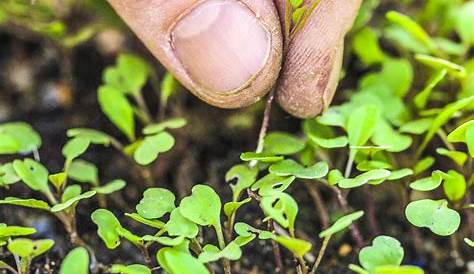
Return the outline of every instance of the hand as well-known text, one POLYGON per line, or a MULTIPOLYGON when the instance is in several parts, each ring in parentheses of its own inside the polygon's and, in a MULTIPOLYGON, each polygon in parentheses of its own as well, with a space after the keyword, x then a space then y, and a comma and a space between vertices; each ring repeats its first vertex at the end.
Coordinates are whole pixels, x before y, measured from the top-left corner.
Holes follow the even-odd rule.
POLYGON ((342 61, 344 36, 351 27, 362 0, 319 0, 305 0, 306 5, 315 7, 300 24, 287 24, 288 0, 112 0, 108 1, 160 62, 188 89, 198 97, 212 105, 224 108, 236 108, 249 105, 259 100, 272 88, 276 86, 276 99, 281 106, 292 115, 303 118, 315 116, 330 104, 336 88, 342 61))

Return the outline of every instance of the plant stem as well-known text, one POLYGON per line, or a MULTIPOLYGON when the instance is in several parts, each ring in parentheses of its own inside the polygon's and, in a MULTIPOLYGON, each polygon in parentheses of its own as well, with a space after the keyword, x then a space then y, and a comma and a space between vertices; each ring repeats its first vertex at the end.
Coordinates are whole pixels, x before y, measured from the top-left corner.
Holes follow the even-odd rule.
POLYGON ((146 105, 145 101, 141 92, 136 92, 135 94, 134 92, 134 97, 137 104, 143 117, 144 121, 145 124, 149 124, 153 122, 152 116, 151 115, 146 105))
MULTIPOLYGON (((285 272, 284 271, 284 267, 282 261, 280 250, 277 242, 273 239, 271 239, 272 246, 274 257, 274 258, 276 265, 275 273, 277 274, 285 272)), ((274 229, 274 224, 273 220, 269 220, 268 225, 268 230, 274 232, 275 228, 274 229)))
MULTIPOLYGON (((226 245, 222 229, 221 224, 216 224, 218 225, 214 225, 220 249, 222 250, 224 249, 226 245)), ((224 269, 225 274, 231 274, 230 260, 224 258, 222 259, 223 263, 224 269)))
POLYGON ((317 187, 313 184, 315 182, 305 181, 305 185, 309 195, 310 195, 313 201, 314 205, 315 208, 320 220, 322 228, 324 229, 328 227, 329 227, 329 218, 326 206, 317 187))
POLYGON ((349 153, 349 156, 346 165, 344 175, 345 178, 349 178, 351 173, 354 160, 357 153, 357 151, 351 149, 349 153))
POLYGON ((7 264, 3 265, 4 268, 9 271, 15 274, 18 274, 18 271, 14 269, 14 268, 7 264))
MULTIPOLYGON (((364 241, 361 235, 360 231, 358 227, 355 223, 352 223, 350 227, 351 235, 356 244, 358 248, 360 248, 364 245, 364 241)), ((349 209, 347 200, 341 191, 336 187, 332 187, 332 188, 335 192, 339 203, 342 208, 347 213, 349 209)))
POLYGON ((319 266, 321 262, 326 250, 331 237, 331 235, 330 235, 326 237, 325 237, 323 241, 322 245, 319 251, 317 259, 314 264, 311 271, 310 270, 309 274, 315 274, 317 269, 319 266))

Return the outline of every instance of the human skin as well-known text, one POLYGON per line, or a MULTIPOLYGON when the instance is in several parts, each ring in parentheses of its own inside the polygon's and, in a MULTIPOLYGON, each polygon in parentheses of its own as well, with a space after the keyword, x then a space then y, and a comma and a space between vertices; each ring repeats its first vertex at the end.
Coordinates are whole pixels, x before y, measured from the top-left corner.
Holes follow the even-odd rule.
MULTIPOLYGON (((239 108, 255 103, 268 93, 272 88, 276 88, 276 97, 279 104, 289 113, 300 118, 314 117, 329 105, 337 86, 342 59, 344 37, 355 19, 361 0, 321 0, 304 25, 296 34, 290 36, 284 25, 286 0, 115 0, 109 0, 110 4, 152 53, 185 87, 202 100, 212 105, 223 108, 239 108)), ((313 0, 306 0, 309 6, 313 0)))

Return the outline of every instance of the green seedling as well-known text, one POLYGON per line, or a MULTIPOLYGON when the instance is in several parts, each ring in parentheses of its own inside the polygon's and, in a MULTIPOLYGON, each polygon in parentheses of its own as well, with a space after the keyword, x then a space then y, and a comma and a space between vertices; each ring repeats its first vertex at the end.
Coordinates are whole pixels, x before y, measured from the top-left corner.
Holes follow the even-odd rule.
POLYGON ((405 214, 409 222, 418 227, 425 227, 430 229, 434 233, 441 236, 447 236, 452 234, 458 230, 460 223, 460 214, 454 210, 449 208, 446 200, 439 200, 437 201, 428 199, 424 199, 412 202, 406 207, 405 214))
POLYGON ((52 248, 54 244, 54 240, 32 240, 24 238, 18 238, 13 240, 9 241, 7 248, 13 255, 19 257, 18 273, 29 273, 30 267, 33 260, 37 257, 41 255, 46 252, 52 248))
POLYGON ((84 247, 77 247, 69 252, 64 259, 61 265, 59 273, 62 274, 89 274, 89 255, 87 251, 84 247))

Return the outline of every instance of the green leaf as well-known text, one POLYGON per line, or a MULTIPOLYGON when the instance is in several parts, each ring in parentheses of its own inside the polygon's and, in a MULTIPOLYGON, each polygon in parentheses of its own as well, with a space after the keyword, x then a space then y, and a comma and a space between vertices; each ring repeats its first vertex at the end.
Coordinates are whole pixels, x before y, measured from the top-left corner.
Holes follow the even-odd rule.
POLYGON ((295 161, 291 159, 287 159, 271 165, 269 168, 269 172, 276 175, 281 176, 294 176, 298 178, 309 179, 314 179, 321 178, 327 175, 329 168, 327 162, 319 162, 313 165, 314 166, 305 167, 301 165, 295 161))
POLYGON ((228 202, 224 204, 224 212, 227 217, 231 217, 234 213, 235 214, 238 209, 245 204, 250 203, 248 202, 252 201, 252 198, 249 197, 241 201, 232 202, 228 202))
POLYGON ((229 260, 238 260, 242 256, 242 252, 239 245, 233 242, 230 242, 225 248, 221 250, 217 247, 213 245, 209 244, 203 247, 203 251, 199 255, 198 260, 203 263, 205 263, 217 261, 221 259, 221 258, 225 258, 229 260))
POLYGON ((289 155, 294 154, 304 149, 305 145, 304 141, 293 136, 287 133, 281 132, 272 132, 265 136, 264 145, 264 152, 267 153, 281 155, 289 155))
POLYGON ((87 251, 84 247, 77 247, 69 252, 66 256, 61 264, 59 274, 89 274, 89 255, 87 251))
POLYGON ((260 205, 266 216, 274 220, 284 228, 289 228, 290 231, 294 230, 294 226, 296 218, 298 211, 298 206, 295 200, 289 195, 285 193, 281 192, 276 194, 272 196, 262 197, 260 205))
POLYGON ((133 109, 130 103, 126 98, 125 95, 118 90, 112 87, 108 86, 101 86, 98 91, 98 99, 102 110, 106 115, 127 137, 131 141, 135 139, 135 124, 133 112, 133 109))
POLYGON ((415 190, 422 191, 429 191, 433 190, 437 188, 441 185, 443 178, 440 173, 435 171, 434 173, 433 171, 432 176, 419 179, 411 183, 410 183, 409 187, 415 190))
POLYGON ((117 67, 123 80, 125 91, 130 93, 135 94, 139 92, 146 82, 149 73, 148 66, 142 59, 137 56, 130 54, 121 54, 118 58, 117 63, 117 67))
POLYGON ((466 138, 466 142, 470 156, 473 157, 474 157, 474 126, 471 126, 466 129, 465 138, 466 138))
POLYGON ((446 196, 449 200, 455 202, 460 200, 463 199, 467 189, 467 184, 465 179, 463 175, 454 170, 449 170, 447 174, 444 177, 443 189, 446 196))
POLYGON ((146 219, 140 216, 139 214, 135 213, 125 213, 125 216, 129 217, 138 222, 158 229, 162 229, 165 225, 166 224, 158 220, 152 220, 146 219))
POLYGON ((12 241, 7 246, 9 251, 13 254, 18 256, 24 258, 32 259, 46 252, 53 247, 55 241, 51 240, 35 240, 35 241, 28 239, 19 238, 12 241))
POLYGON ((471 247, 474 247, 474 241, 468 238, 464 238, 464 242, 471 247))
POLYGON ((265 176, 257 181, 252 187, 251 189, 254 191, 258 190, 258 194, 261 196, 271 196, 280 192, 282 192, 287 189, 296 178, 295 176, 291 176, 283 177, 270 173, 265 176))
POLYGON ((338 186, 341 188, 355 188, 363 185, 368 183, 377 184, 381 183, 391 175, 391 171, 384 169, 374 169, 369 171, 368 171, 361 174, 353 178, 346 178, 342 179, 338 182, 338 186))
POLYGON ((391 164, 388 163, 383 161, 370 160, 366 160, 357 164, 356 168, 360 171, 367 171, 375 169, 391 169, 393 168, 391 164))
POLYGON ((365 27, 355 34, 353 41, 353 46, 355 52, 359 58, 365 65, 369 65, 378 63, 382 62, 385 57, 383 52, 380 47, 378 41, 378 37, 376 31, 369 27, 365 27))
POLYGON ((362 266, 371 273, 375 271, 378 267, 383 266, 400 266, 404 256, 404 251, 399 241, 393 237, 385 236, 377 236, 373 241, 371 246, 365 247, 359 252, 359 261, 362 266))
POLYGON ((197 259, 187 252, 184 252, 176 248, 166 247, 160 249, 157 254, 157 259, 159 264, 167 273, 174 274, 188 274, 191 269, 193 274, 209 274, 209 272, 205 266, 197 259))
POLYGON ((466 72, 464 67, 444 59, 427 55, 423 54, 416 54, 415 57, 416 60, 428 66, 437 70, 441 70, 444 69, 450 74, 456 77, 463 78, 466 76, 466 72))
POLYGON ((398 152, 403 151, 410 147, 412 143, 411 137, 404 135, 400 134, 393 129, 388 123, 382 120, 379 120, 376 127, 375 131, 372 137, 372 140, 375 145, 382 147, 387 147, 386 151, 393 152, 398 152))
POLYGON ((344 177, 341 171, 337 170, 338 169, 334 169, 330 171, 328 175, 328 183, 333 186, 337 184, 340 180, 344 179, 344 177))
POLYGON ((118 231, 121 227, 120 223, 114 215, 113 213, 105 209, 97 209, 92 213, 91 217, 93 222, 99 227, 97 232, 99 236, 103 241, 107 247, 107 248, 111 249, 115 249, 120 243, 120 236, 118 231))
POLYGON ((435 44, 425 30, 418 24, 409 17, 403 14, 399 13, 395 11, 390 11, 386 14, 386 18, 391 22, 396 24, 400 26, 414 38, 423 45, 431 50, 435 50, 436 46, 435 44))
POLYGON ((416 106, 420 109, 424 109, 433 90, 445 77, 447 73, 447 69, 443 69, 439 70, 429 79, 427 84, 423 90, 414 97, 414 102, 416 106))
POLYGON ((30 235, 36 233, 36 229, 34 228, 27 227, 13 226, 0 225, 0 239, 3 238, 16 237, 21 236, 25 236, 30 235))
POLYGON ((318 123, 315 119, 308 119, 310 120, 305 120, 303 124, 303 128, 304 132, 309 139, 317 145, 324 148, 333 148, 344 147, 348 144, 348 140, 346 136, 342 136, 336 137, 331 129, 327 126, 322 125, 318 123))
POLYGON ((258 172, 258 168, 251 168, 246 165, 235 165, 226 173, 225 178, 226 182, 229 182, 235 180, 237 181, 233 184, 230 184, 233 194, 233 201, 237 201, 241 194, 243 190, 248 188, 255 182, 258 172))
POLYGON ((89 183, 94 186, 99 186, 98 169, 94 164, 81 159, 77 159, 72 161, 68 168, 67 173, 68 177, 78 182, 85 183, 89 183))
POLYGON ((289 250, 298 257, 302 257, 311 250, 312 245, 308 242, 300 239, 283 236, 276 236, 274 240, 289 250))
POLYGON ((454 130, 447 136, 447 140, 452 143, 462 142, 466 142, 466 132, 468 128, 473 127, 474 127, 474 120, 469 120, 471 121, 468 121, 459 126, 454 130))
POLYGON ((413 170, 412 170, 408 168, 403 168, 403 169, 391 171, 391 173, 387 180, 397 180, 403 178, 407 176, 413 175, 413 170))
POLYGON ((51 193, 48 184, 48 170, 40 163, 28 158, 22 160, 14 160, 13 165, 14 169, 17 174, 27 186, 33 190, 42 192, 47 194, 51 193))
POLYGON ((330 126, 337 126, 343 128, 345 128, 346 122, 346 120, 343 114, 338 111, 333 107, 331 107, 320 115, 320 116, 316 118, 317 122, 323 125, 330 126))
POLYGON ((16 183, 20 181, 21 179, 16 173, 13 166, 13 163, 6 163, 2 165, 0 165, 0 186, 3 185, 8 185, 16 183))
POLYGON ((290 3, 293 8, 295 9, 301 6, 304 2, 304 0, 289 0, 290 3))
POLYGON ((143 129, 143 133, 147 135, 152 135, 157 134, 164 131, 166 129, 177 129, 185 126, 187 123, 186 119, 180 118, 171 118, 173 119, 166 120, 162 122, 156 124, 152 124, 147 126, 143 129))
POLYGON ((296 8, 293 12, 292 17, 292 21, 296 26, 301 19, 305 12, 306 12, 307 8, 306 6, 302 6, 304 7, 296 8))
POLYGON ((108 146, 111 142, 111 137, 108 135, 100 131, 94 129, 86 128, 72 128, 67 131, 67 136, 71 138, 77 137, 85 139, 88 139, 90 143, 99 145, 103 145, 108 146))
POLYGON ((433 122, 433 118, 421 118, 423 119, 414 120, 404 124, 398 130, 402 133, 408 133, 416 135, 419 135, 425 133, 429 129, 433 122))
POLYGON ((49 211, 50 207, 48 203, 44 201, 35 199, 24 199, 13 197, 6 197, 5 199, 1 200, 0 201, 0 205, 4 204, 11 205, 23 206, 24 207, 41 209, 49 211))
POLYGON ((160 103, 162 107, 166 107, 168 101, 171 96, 179 90, 180 86, 179 82, 175 79, 171 73, 167 72, 166 73, 163 79, 162 79, 160 87, 161 87, 160 98, 160 103))
POLYGON ((146 235, 142 237, 143 242, 144 241, 151 242, 156 242, 162 245, 169 246, 177 246, 183 243, 184 239, 185 240, 183 236, 181 236, 174 238, 164 236, 158 237, 156 236, 146 235))
POLYGON ((53 212, 57 212, 62 211, 72 206, 73 206, 81 200, 90 198, 96 194, 96 191, 87 191, 66 201, 62 203, 57 204, 51 208, 52 213, 53 212))
POLYGON ((138 214, 143 217, 147 219, 151 219, 160 218, 167 213, 169 213, 175 209, 175 195, 170 191, 166 189, 162 188, 149 188, 143 193, 143 197, 140 201, 136 208, 138 214))
POLYGON ((462 5, 456 13, 455 28, 462 40, 465 45, 474 45, 474 30, 471 28, 474 24, 474 4, 468 1, 462 5))
POLYGON ((364 215, 364 211, 357 211, 339 218, 333 225, 326 229, 322 231, 319 235, 320 238, 325 238, 329 236, 331 236, 347 228, 355 221, 360 218, 364 215))
POLYGON ((212 226, 216 227, 220 226, 220 222, 221 202, 219 197, 215 191, 210 187, 206 185, 196 185, 192 188, 192 192, 191 196, 186 197, 182 199, 179 208, 181 215, 193 222, 202 226, 212 226))
POLYGON ((347 125, 347 130, 349 142, 350 146, 362 146, 366 144, 366 143, 374 133, 377 122, 379 118, 379 109, 372 105, 364 105, 355 109, 352 113, 348 120, 347 125))
POLYGON ((41 145, 41 139, 39 135, 29 124, 22 122, 11 122, 13 123, 0 124, 0 154, 12 154, 19 153, 26 154, 38 149, 41 145))
POLYGON ((416 163, 415 167, 414 168, 414 174, 416 175, 421 173, 425 171, 431 167, 434 164, 435 160, 433 157, 429 156, 422 159, 416 163))
POLYGON ((458 151, 453 151, 443 148, 437 148, 436 151, 439 154, 447 157, 454 161, 455 163, 461 167, 465 165, 464 164, 468 157, 466 153, 458 151))
POLYGON ((164 227, 170 236, 182 236, 188 238, 195 238, 200 230, 197 225, 191 221, 182 216, 182 215, 177 207, 171 212, 169 220, 164 227))
POLYGON ((66 183, 67 178, 67 174, 64 172, 59 172, 61 173, 51 174, 48 177, 48 179, 58 192, 60 192, 60 191, 65 183, 66 183))
POLYGON ((447 236, 452 234, 458 230, 460 223, 460 216, 458 212, 447 207, 447 200, 437 200, 423 199, 412 202, 406 207, 405 214, 410 223, 418 227, 425 227, 430 229, 434 233, 441 236, 447 236))
POLYGON ((126 186, 126 182, 125 181, 120 179, 116 179, 102 186, 94 187, 93 190, 100 194, 109 194, 113 193, 122 189, 126 186))
POLYGON ((418 150, 418 154, 419 153, 424 150, 428 143, 434 136, 442 126, 452 118, 455 113, 472 104, 474 100, 474 96, 470 96, 472 97, 465 98, 449 104, 443 108, 443 109, 437 116, 433 122, 421 145, 418 150))
POLYGON ((424 274, 424 272, 421 268, 414 266, 381 266, 377 267, 374 273, 377 274, 424 274))
POLYGON ((265 163, 271 163, 280 161, 284 159, 284 157, 282 156, 277 156, 272 153, 261 153, 249 152, 245 152, 240 155, 240 159, 244 161, 254 161, 252 160, 259 161, 265 163))
POLYGON ((89 139, 78 137, 73 137, 75 138, 69 140, 65 145, 62 150, 62 153, 64 157, 65 157, 67 162, 70 162, 84 153, 88 148, 90 144, 90 143, 89 139))
POLYGON ((81 186, 77 185, 70 185, 65 188, 63 193, 61 197, 61 202, 65 202, 68 200, 80 195, 82 191, 81 186))
POLYGON ((110 271, 111 273, 128 274, 152 274, 152 272, 147 266, 139 264, 125 265, 115 264, 111 267, 110 271))
POLYGON ((153 162, 158 157, 159 153, 163 153, 168 151, 174 146, 175 142, 174 137, 170 134, 166 132, 161 132, 156 135, 150 136, 145 137, 144 139, 135 151, 133 155, 135 161, 141 165, 147 165, 153 162))

